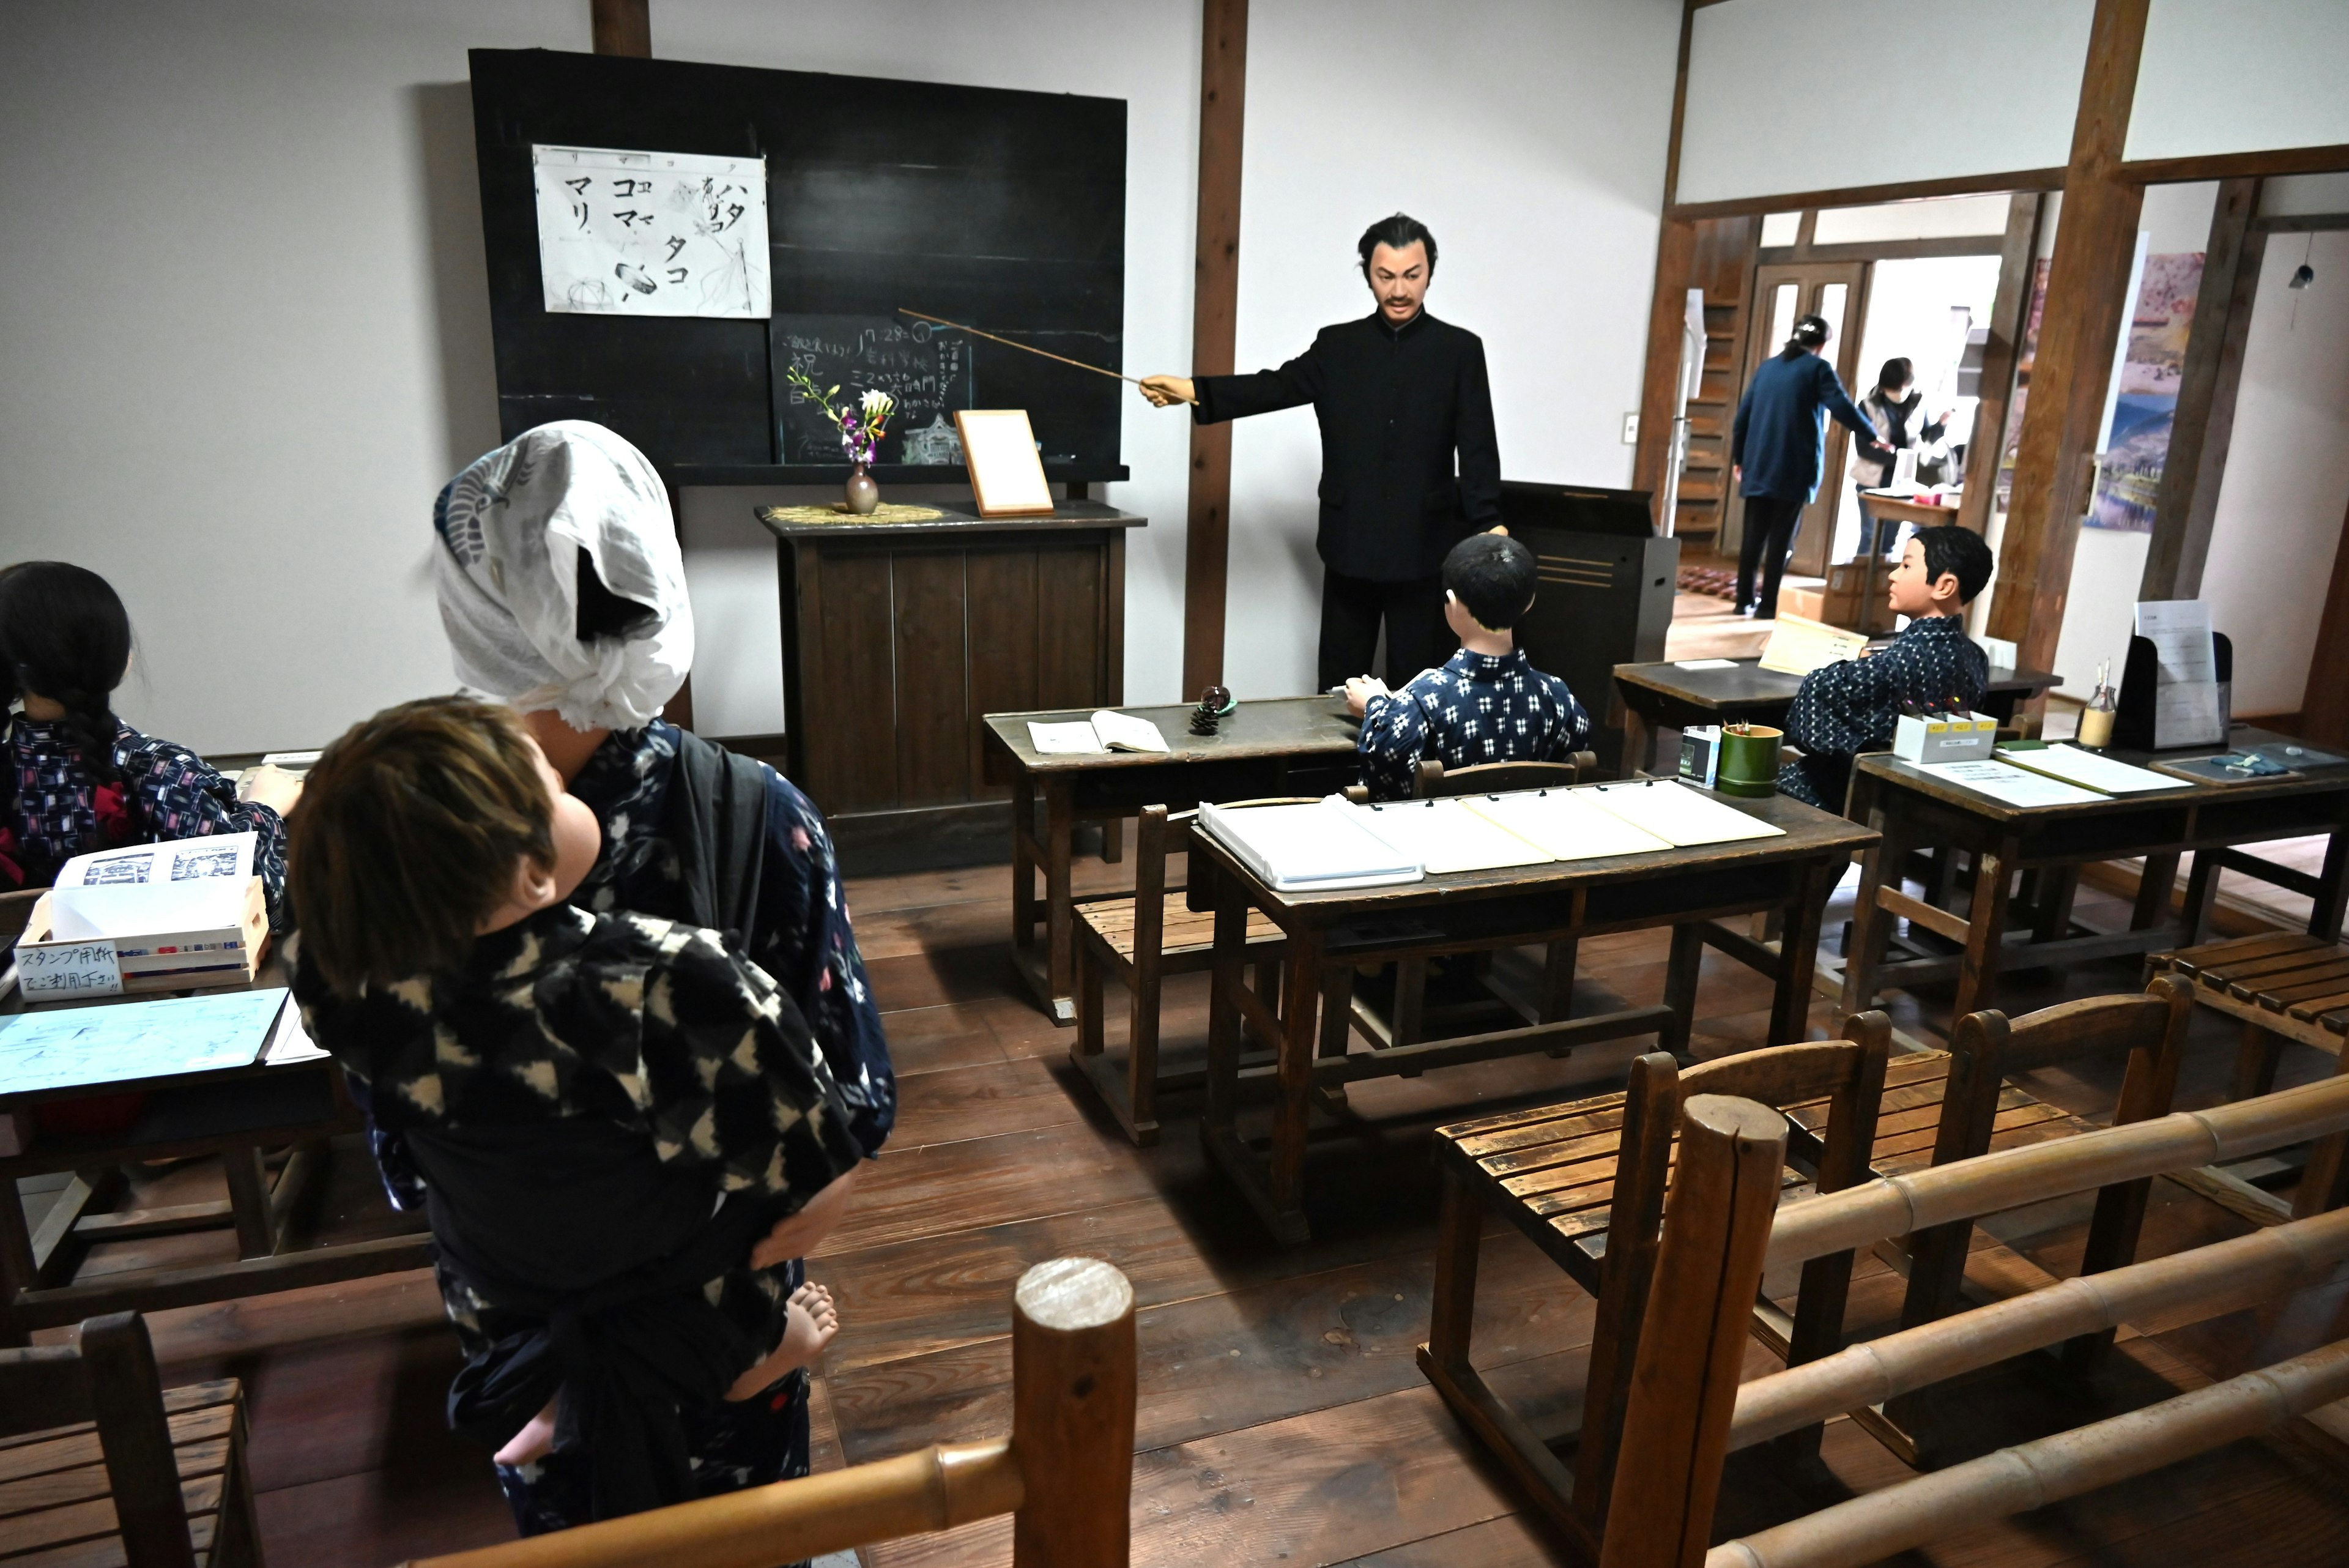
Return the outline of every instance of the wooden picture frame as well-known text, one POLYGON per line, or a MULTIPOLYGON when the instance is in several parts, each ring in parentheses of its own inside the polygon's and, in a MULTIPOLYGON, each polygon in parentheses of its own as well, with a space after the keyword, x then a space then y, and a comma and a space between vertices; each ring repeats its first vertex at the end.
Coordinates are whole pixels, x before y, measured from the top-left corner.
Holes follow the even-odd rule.
POLYGON ((980 517, 1050 516, 1056 510, 1026 410, 957 410, 954 418, 980 517))

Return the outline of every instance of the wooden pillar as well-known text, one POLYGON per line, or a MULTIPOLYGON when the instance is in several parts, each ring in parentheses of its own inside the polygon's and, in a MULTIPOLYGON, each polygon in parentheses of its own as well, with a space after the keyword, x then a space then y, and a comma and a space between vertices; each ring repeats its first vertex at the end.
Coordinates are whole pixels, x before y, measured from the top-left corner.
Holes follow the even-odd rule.
POLYGON ((1695 225, 1691 220, 1671 218, 1684 118, 1694 3, 1683 5, 1662 198, 1663 220, 1661 226, 1631 487, 1651 493, 1654 525, 1660 534, 1669 525, 1661 510, 1671 453, 1673 409, 1680 369, 1686 296, 1694 262, 1695 225))
POLYGON ((2040 192, 2016 192, 2012 197, 1978 387, 1979 396, 1976 421, 1969 440, 1966 483, 1958 523, 1978 534, 1986 534, 1996 489, 1996 472, 2002 452, 2020 348, 2026 327, 2034 272, 2040 217, 2044 202, 2040 192))
POLYGON ((1988 632, 2017 643, 2023 667, 2051 668, 2062 628, 2079 525, 2091 493, 2091 464, 2119 331, 2129 309, 2127 294, 2143 190, 2119 172, 2150 0, 2096 0, 2056 241, 2023 422, 1988 632))
POLYGON ((1136 1416, 1136 1339, 1133 1287, 1116 1268, 1097 1259, 1064 1258, 1030 1267, 1016 1285, 1012 1333, 1013 1387, 1012 1449, 1019 1463, 1024 1495, 1014 1521, 1014 1568, 1123 1568, 1129 1558, 1130 1510, 1136 1416))
POLYGON ((2349 746, 2349 680, 2342 673, 2349 668, 2349 515, 2344 515, 2342 535, 2333 561, 2327 597, 2313 650, 2302 702, 2301 736, 2318 745, 2349 746))
POLYGON ((1696 1568, 1705 1556, 1736 1399, 1739 1375, 1778 1199, 1786 1127, 1785 1116, 1750 1100, 1697 1094, 1683 1105, 1679 1157, 1637 1354, 1599 1559, 1600 1568, 1696 1568))
POLYGON ((651 57, 647 0, 591 0, 592 47, 595 54, 643 57, 651 57))
MULTIPOLYGON (((1192 376, 1229 375, 1235 369, 1237 273, 1248 0, 1203 0, 1202 59, 1192 376)), ((1227 590, 1231 450, 1231 424, 1192 425, 1185 559, 1182 697, 1188 701, 1222 679, 1227 590)))
POLYGON ((2198 597, 2232 427, 2234 405, 2264 251, 2264 234, 2252 232, 2262 181, 2243 177, 2220 182, 2170 438, 2158 493, 2156 517, 2138 596, 2141 600, 2198 597))

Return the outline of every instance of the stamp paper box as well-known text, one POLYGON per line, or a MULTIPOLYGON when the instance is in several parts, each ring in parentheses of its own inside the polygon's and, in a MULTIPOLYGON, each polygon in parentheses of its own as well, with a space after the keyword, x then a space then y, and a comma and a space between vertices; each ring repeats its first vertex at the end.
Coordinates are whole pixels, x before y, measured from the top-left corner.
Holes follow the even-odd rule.
MULTIPOLYGON (((147 934, 114 939, 124 995, 192 989, 251 984, 266 949, 268 925, 262 877, 255 875, 248 879, 243 912, 237 925, 187 931, 147 934)), ((19 956, 51 947, 82 945, 78 942, 59 942, 55 937, 53 888, 39 897, 16 947, 19 956)))
POLYGON ((1990 716, 1971 712, 1961 715, 1936 715, 1926 719, 1903 715, 1899 718, 1893 745, 1895 754, 1918 763, 1937 763, 1987 759, 1992 756, 1996 740, 1997 721, 1990 716))

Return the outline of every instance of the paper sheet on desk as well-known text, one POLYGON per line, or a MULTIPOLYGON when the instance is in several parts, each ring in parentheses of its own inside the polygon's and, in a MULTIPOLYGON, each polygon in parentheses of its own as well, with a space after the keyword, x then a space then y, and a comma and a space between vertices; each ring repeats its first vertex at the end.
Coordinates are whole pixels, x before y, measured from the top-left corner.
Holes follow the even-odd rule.
POLYGON ((1404 857, 1419 860, 1430 876, 1547 863, 1554 856, 1485 815, 1472 809, 1468 799, 1456 798, 1393 802, 1356 807, 1372 832, 1404 857))
POLYGON ((1069 754, 1100 754, 1105 752, 1092 723, 1084 721, 1062 722, 1042 722, 1030 721, 1029 724, 1033 749, 1040 755, 1069 754))
POLYGON ((252 876, 258 836, 247 832, 132 846, 71 858, 59 871, 55 890, 55 940, 74 941, 236 927, 243 919, 247 883, 252 876))
POLYGON ((1756 818, 1675 779, 1626 781, 1591 785, 1575 793, 1588 794, 1596 805, 1677 847, 1785 836, 1785 830, 1756 818))
POLYGON ((24 1013, 0 1021, 0 1095, 109 1084, 253 1064, 269 1042, 288 993, 283 987, 264 990, 24 1013))
POLYGON ((2158 662, 2153 743, 2157 749, 2199 744, 2222 744, 2226 739, 2226 720, 2220 698, 2209 605, 2201 600, 2142 601, 2136 606, 2136 631, 2153 644, 2158 662))
POLYGON ((1919 764, 1919 771, 2012 805, 2023 807, 2096 803, 2110 798, 2048 776, 1993 760, 1974 760, 1955 763, 1919 764))
POLYGON ((2014 751, 2000 748, 1997 758, 2011 764, 2108 794, 2116 794, 2180 788, 2183 782, 2065 744, 2061 743, 2036 749, 2014 751))
POLYGON ((1562 861, 1661 851, 1671 847, 1668 842, 1591 802, 1580 790, 1554 790, 1469 798, 1470 809, 1562 861))

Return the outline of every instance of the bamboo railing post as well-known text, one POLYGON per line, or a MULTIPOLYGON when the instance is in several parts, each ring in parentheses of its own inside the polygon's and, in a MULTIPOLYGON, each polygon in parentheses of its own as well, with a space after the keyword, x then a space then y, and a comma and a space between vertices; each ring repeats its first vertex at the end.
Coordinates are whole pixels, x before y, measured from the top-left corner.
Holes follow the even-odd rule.
POLYGON ((1133 1290, 1118 1269, 1096 1259, 1069 1258, 1039 1264, 1024 1272, 1014 1293, 1012 1451, 1023 1478, 1023 1501, 1015 1517, 1014 1568, 1123 1568, 1129 1560, 1131 1493, 1135 1426, 1136 1345, 1133 1290))
POLYGON ((1786 1127, 1784 1116, 1749 1100, 1699 1094, 1682 1106, 1679 1164, 1669 1199, 1651 1293, 1637 1353, 1600 1557, 1601 1568, 1692 1568, 1703 1557, 1718 1492, 1744 1349, 1780 1188, 1786 1127))

